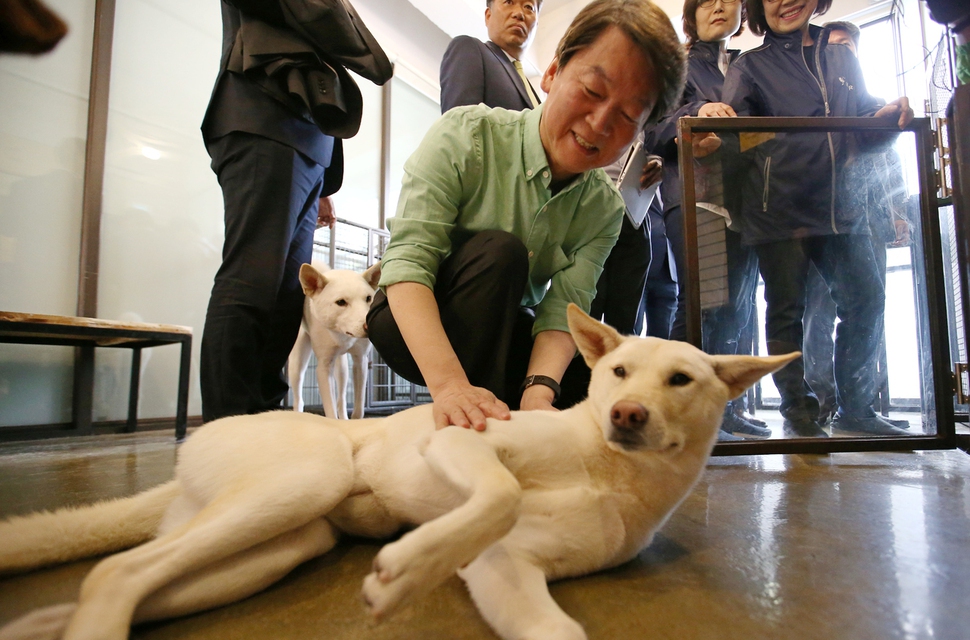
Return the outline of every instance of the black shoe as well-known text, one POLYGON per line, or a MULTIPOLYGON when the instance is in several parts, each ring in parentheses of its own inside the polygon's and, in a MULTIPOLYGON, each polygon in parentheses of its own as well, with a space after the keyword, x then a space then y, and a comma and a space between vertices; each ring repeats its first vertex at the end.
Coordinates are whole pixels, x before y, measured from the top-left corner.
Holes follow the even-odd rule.
POLYGON ((725 414, 721 426, 721 430, 742 438, 764 439, 770 437, 772 433, 770 429, 753 424, 738 416, 729 409, 725 414))
POLYGON ((838 413, 832 420, 832 429, 844 432, 859 433, 869 435, 892 436, 902 436, 909 435, 906 430, 892 424, 880 416, 876 415, 862 418, 855 418, 847 416, 838 413))
POLYGON ((828 438, 829 436, 819 425, 816 421, 806 418, 789 420, 785 419, 783 423, 783 433, 786 437, 797 438, 828 438))
POLYGON ((910 429, 910 422, 905 419, 893 419, 883 416, 879 416, 882 420, 896 427, 903 429, 910 429))
POLYGON ((755 426, 767 429, 768 427, 767 423, 745 412, 744 403, 742 399, 737 399, 728 404, 729 408, 735 416, 755 426))
POLYGON ((718 442, 731 442, 744 441, 744 438, 739 437, 722 429, 718 430, 717 438, 718 442))

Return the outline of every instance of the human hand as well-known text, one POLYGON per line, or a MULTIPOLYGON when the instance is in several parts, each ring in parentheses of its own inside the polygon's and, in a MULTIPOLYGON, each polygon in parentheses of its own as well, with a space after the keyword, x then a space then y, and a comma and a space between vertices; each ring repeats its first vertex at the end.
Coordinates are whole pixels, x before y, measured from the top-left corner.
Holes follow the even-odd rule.
POLYGON ((318 208, 318 213, 317 228, 321 228, 325 226, 333 230, 336 220, 335 209, 331 198, 328 196, 319 199, 318 208))
POLYGON ((545 385, 535 384, 525 389, 520 400, 520 410, 527 411, 539 410, 546 411, 559 411, 552 405, 555 395, 553 390, 545 385))
POLYGON ((698 111, 698 117, 736 117, 737 115, 731 106, 727 104, 719 102, 711 102, 703 105, 698 111))
POLYGON ((720 148, 722 142, 720 138, 712 132, 706 132, 693 135, 691 143, 692 145, 692 153, 695 158, 702 158, 712 154, 720 148))
POLYGON ((894 223, 896 236, 896 240, 889 246, 894 247, 900 247, 909 246, 911 243, 911 231, 909 223, 905 220, 901 219, 897 219, 893 221, 894 223))
POLYGON ((903 96, 887 104, 874 114, 878 118, 883 117, 888 118, 898 115, 898 128, 903 129, 911 123, 914 118, 914 112, 910 105, 907 97, 903 96))
POLYGON ((448 382, 433 393, 433 414, 437 430, 451 425, 483 431, 486 427, 486 418, 491 417, 503 420, 510 419, 511 415, 507 405, 486 389, 473 386, 465 380, 448 382))
POLYGON ((662 180, 663 166, 663 162, 660 156, 652 155, 648 155, 648 159, 644 166, 640 181, 640 188, 644 189, 662 180))

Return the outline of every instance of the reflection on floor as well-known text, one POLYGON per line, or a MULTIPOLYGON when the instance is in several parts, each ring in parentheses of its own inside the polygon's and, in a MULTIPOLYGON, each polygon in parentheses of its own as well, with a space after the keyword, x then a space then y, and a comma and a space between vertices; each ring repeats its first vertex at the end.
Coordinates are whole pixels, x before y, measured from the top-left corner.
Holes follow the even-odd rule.
MULTIPOLYGON (((552 585, 553 595, 564 609, 583 624, 592 640, 675 639, 966 639, 970 619, 970 457, 959 451, 715 458, 700 483, 649 548, 633 561, 614 570, 552 585)), ((323 558, 305 564, 270 589, 241 603, 178 620, 138 627, 131 637, 144 640, 230 638, 235 639, 462 639, 495 638, 477 615, 457 577, 386 624, 369 623, 357 598, 359 587, 379 544, 351 539, 323 558)), ((0 446, 0 514, 6 515, 129 494, 170 478, 176 450, 169 433, 115 436, 37 444, 0 446)), ((80 581, 93 560, 0 580, 0 624, 36 607, 75 599, 80 581)))

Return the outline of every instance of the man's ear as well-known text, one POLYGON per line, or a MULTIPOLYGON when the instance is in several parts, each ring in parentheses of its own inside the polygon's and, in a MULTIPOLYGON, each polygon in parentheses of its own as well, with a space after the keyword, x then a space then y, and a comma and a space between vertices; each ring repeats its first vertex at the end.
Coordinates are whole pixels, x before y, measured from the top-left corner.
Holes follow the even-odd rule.
POLYGON ((737 398, 764 376, 777 371, 801 356, 801 352, 793 352, 786 354, 764 357, 748 356, 744 355, 734 356, 723 355, 713 356, 715 373, 729 388, 731 399, 737 398))
POLYGON ((372 288, 377 289, 381 274, 381 263, 379 261, 367 269, 363 272, 362 276, 372 288))
POLYGON ((581 310, 577 305, 570 303, 567 308, 567 320, 571 334, 579 350, 591 370, 601 357, 615 349, 625 339, 616 330, 592 318, 581 310))
POLYGON ((306 296, 314 295, 324 288, 328 281, 322 273, 310 264, 303 264, 300 270, 299 277, 301 285, 306 296))
POLYGON ((543 74, 540 80, 540 86, 543 92, 544 92, 548 95, 552 86, 553 81, 559 70, 558 59, 554 58, 543 74))

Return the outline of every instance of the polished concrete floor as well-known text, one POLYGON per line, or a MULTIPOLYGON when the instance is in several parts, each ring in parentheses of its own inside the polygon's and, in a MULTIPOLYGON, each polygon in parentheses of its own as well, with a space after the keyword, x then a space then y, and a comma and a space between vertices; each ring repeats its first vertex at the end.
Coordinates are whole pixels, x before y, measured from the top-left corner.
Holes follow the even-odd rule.
MULTIPOLYGON (((592 640, 727 638, 732 639, 970 639, 970 457, 959 451, 944 452, 767 456, 713 459, 702 481, 653 542, 637 559, 614 570, 552 584, 552 593, 565 611, 583 624, 592 640)), ((495 637, 478 617, 458 578, 453 578, 427 598, 381 626, 369 622, 358 600, 359 585, 380 545, 371 541, 345 541, 331 554, 301 566, 274 587, 243 602, 187 618, 135 628, 132 638, 149 640, 256 639, 474 639, 495 637)), ((0 446, 0 516, 129 494, 169 479, 176 455, 170 433, 0 446)), ((72 600, 93 560, 0 580, 0 624, 38 606, 72 600)))

